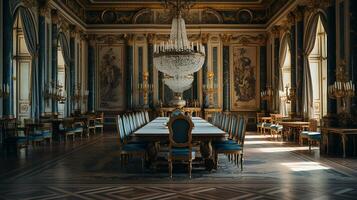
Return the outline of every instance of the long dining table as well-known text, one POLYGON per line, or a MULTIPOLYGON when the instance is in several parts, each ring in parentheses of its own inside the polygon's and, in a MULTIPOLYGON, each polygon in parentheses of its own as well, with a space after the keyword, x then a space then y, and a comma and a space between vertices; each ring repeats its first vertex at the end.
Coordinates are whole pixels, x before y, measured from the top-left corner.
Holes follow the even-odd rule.
MULTIPOLYGON (((200 117, 192 117, 192 121, 194 125, 192 132, 192 142, 200 145, 200 152, 203 159, 205 159, 205 163, 206 169, 210 170, 213 168, 212 141, 224 140, 226 136, 226 132, 222 130, 205 120, 200 117)), ((146 141, 152 143, 151 148, 149 151, 149 156, 154 160, 160 150, 157 144, 158 143, 168 143, 169 139, 169 130, 167 124, 169 120, 169 117, 158 117, 153 120, 147 124, 135 131, 133 135, 133 139, 139 141, 146 141)))

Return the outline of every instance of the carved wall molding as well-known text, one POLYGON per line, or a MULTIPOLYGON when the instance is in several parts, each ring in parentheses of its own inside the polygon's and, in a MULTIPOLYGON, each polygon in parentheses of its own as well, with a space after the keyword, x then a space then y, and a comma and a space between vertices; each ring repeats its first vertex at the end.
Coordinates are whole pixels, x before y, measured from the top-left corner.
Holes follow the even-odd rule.
POLYGON ((132 18, 132 24, 137 24, 138 18, 142 16, 142 15, 149 14, 151 13, 151 9, 147 8, 143 8, 145 9, 142 9, 135 13, 135 14, 132 18))
POLYGON ((132 45, 134 40, 134 34, 123 34, 123 39, 125 40, 128 45, 132 45))
POLYGON ((230 43, 230 41, 231 41, 233 36, 231 35, 233 34, 220 34, 220 37, 223 43, 230 43))
POLYGON ((231 39, 231 43, 236 43, 246 45, 250 44, 261 45, 265 45, 267 40, 267 38, 266 34, 250 35, 244 34, 240 34, 242 35, 233 35, 231 39))
POLYGON ((154 43, 156 38, 156 34, 154 33, 149 33, 145 34, 145 36, 147 40, 148 43, 150 44, 154 43))
POLYGON ((93 40, 97 43, 101 43, 110 45, 111 44, 124 43, 126 40, 127 35, 123 34, 119 34, 115 35, 108 34, 106 35, 94 35, 94 38, 90 38, 93 40))
POLYGON ((204 16, 208 14, 211 14, 215 16, 217 19, 219 24, 224 23, 224 21, 221 14, 217 11, 211 8, 209 8, 205 9, 202 13, 203 17, 204 16))
POLYGON ((273 26, 271 30, 269 32, 273 37, 274 38, 278 38, 280 36, 281 26, 277 25, 273 26))

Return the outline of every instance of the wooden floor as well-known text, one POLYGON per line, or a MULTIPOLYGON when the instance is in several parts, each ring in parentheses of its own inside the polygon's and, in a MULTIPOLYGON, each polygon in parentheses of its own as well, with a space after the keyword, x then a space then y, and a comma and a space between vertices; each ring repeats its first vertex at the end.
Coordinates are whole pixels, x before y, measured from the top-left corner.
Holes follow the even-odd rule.
POLYGON ((223 155, 219 157, 219 167, 216 171, 208 172, 201 167, 195 167, 193 171, 193 178, 189 180, 185 169, 180 167, 174 167, 174 178, 169 180, 166 165, 155 171, 146 168, 144 173, 141 169, 139 160, 135 160, 126 167, 121 167, 115 138, 110 134, 72 143, 50 146, 43 146, 21 150, 16 156, 6 154, 3 150, 0 159, 0 199, 223 199, 284 199, 356 199, 357 193, 357 158, 320 157, 317 148, 310 153, 307 147, 298 146, 281 142, 266 136, 251 132, 246 135, 244 169, 243 173, 223 155))

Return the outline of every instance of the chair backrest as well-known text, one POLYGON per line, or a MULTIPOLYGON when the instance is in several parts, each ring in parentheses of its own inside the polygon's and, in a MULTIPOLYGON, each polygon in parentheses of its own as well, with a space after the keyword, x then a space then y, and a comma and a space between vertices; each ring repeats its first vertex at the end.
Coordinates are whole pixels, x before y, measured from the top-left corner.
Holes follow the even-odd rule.
POLYGON ((149 114, 148 111, 145 111, 145 116, 147 124, 148 123, 150 122, 149 114))
POLYGON ((228 131, 229 130, 230 120, 230 116, 229 115, 225 115, 225 120, 224 129, 223 127, 224 131, 228 131))
POLYGON ((125 136, 129 136, 130 135, 132 131, 131 126, 129 121, 129 117, 128 115, 124 115, 123 118, 123 124, 125 132, 125 136))
POLYGON ((136 129, 140 127, 141 126, 141 122, 139 114, 139 112, 136 112, 134 115, 135 120, 136 124, 136 129))
POLYGON ((134 120, 133 113, 131 113, 130 115, 129 113, 129 117, 128 120, 129 118, 129 123, 131 127, 131 130, 132 132, 136 130, 135 121, 134 120))
POLYGON ((238 138, 236 138, 238 143, 242 146, 244 145, 245 134, 246 130, 247 118, 248 117, 240 116, 238 122, 239 120, 238 124, 238 128, 237 132, 238 130, 236 137, 238 138))
POLYGON ((231 116, 231 124, 228 134, 229 132, 229 138, 234 138, 236 131, 237 122, 237 118, 235 116, 231 116))
POLYGON ((309 131, 314 132, 318 131, 317 130, 317 126, 318 122, 317 119, 310 119, 309 122, 309 131))
POLYGON ((225 126, 226 117, 227 116, 222 114, 221 119, 220 128, 223 130, 225 126))
POLYGON ((262 117, 266 116, 265 115, 265 113, 259 112, 257 114, 257 122, 260 123, 258 122, 263 122, 262 117))
POLYGON ((139 121, 140 127, 143 126, 145 122, 144 123, 143 112, 141 111, 137 113, 139 121))
POLYGON ((182 113, 176 116, 172 117, 171 116, 168 123, 169 133, 169 146, 172 147, 192 147, 192 130, 194 125, 190 117, 186 116, 182 113))
POLYGON ((105 113, 101 112, 97 114, 96 115, 97 122, 98 120, 100 123, 104 123, 104 114, 105 113))
POLYGON ((40 129, 43 130, 47 130, 52 131, 52 123, 48 122, 44 122, 40 124, 40 129))
POLYGON ((124 128, 123 125, 123 121, 121 117, 119 116, 121 115, 117 115, 116 122, 117 130, 119 137, 119 145, 120 145, 124 144, 125 134, 124 128))
POLYGON ((63 128, 72 128, 74 123, 74 118, 70 117, 66 117, 68 118, 64 118, 62 122, 63 126, 63 128))

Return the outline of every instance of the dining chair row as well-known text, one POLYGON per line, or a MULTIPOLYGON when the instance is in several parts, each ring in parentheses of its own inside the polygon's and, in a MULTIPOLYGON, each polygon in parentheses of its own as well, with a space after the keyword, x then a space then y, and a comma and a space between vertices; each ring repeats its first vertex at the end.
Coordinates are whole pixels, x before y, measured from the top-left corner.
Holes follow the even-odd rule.
POLYGON ((213 117, 212 122, 214 125, 227 132, 227 136, 226 140, 220 141, 215 141, 213 144, 213 149, 215 165, 216 169, 218 165, 218 154, 224 154, 228 156, 229 160, 234 162, 237 166, 240 163, 241 170, 243 170, 243 151, 247 121, 247 117, 241 115, 237 115, 239 116, 216 113, 213 117))
POLYGON ((129 158, 134 157, 140 157, 142 162, 142 169, 144 169, 144 164, 146 159, 146 155, 148 143, 144 141, 134 141, 131 137, 134 132, 135 131, 145 125, 150 121, 148 111, 142 111, 140 112, 133 113, 121 115, 123 116, 118 115, 116 119, 117 129, 118 134, 119 138, 119 144, 121 160, 121 165, 128 164, 129 158))

